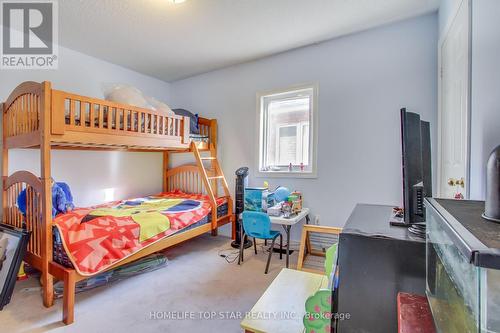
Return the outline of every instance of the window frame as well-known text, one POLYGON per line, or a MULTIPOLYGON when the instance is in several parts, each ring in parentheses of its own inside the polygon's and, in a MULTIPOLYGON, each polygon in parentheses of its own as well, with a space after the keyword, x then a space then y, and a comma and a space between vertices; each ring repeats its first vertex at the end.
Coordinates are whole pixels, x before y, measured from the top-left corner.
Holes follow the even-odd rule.
MULTIPOLYGON (((257 159, 256 163, 257 177, 313 178, 317 178, 317 157, 318 135, 318 84, 309 84, 297 85, 283 89, 279 89, 257 93, 256 100, 257 98, 257 136, 258 140, 256 145, 257 159), (265 107, 270 103, 266 99, 278 98, 282 99, 288 97, 293 98, 299 91, 312 89, 310 96, 311 100, 310 106, 309 125, 309 161, 312 165, 309 171, 291 171, 286 170, 274 171, 264 171, 260 169, 263 164, 265 159, 265 151, 264 147, 268 139, 266 131, 267 125, 267 115, 265 115, 265 107)), ((304 126, 304 122, 297 125, 297 131, 299 126, 304 126)))

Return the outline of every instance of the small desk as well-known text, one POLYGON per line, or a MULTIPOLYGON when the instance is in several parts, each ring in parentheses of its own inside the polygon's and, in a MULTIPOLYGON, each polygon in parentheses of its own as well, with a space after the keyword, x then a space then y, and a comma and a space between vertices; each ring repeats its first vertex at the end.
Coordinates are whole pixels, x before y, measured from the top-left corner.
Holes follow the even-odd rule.
POLYGON ((312 296, 318 289, 328 288, 328 280, 326 276, 318 274, 284 268, 274 280, 241 323, 241 327, 248 333, 262 333, 266 332, 271 333, 299 333, 304 332, 303 317, 305 314, 305 303, 308 297, 312 296))
POLYGON ((308 224, 310 220, 309 215, 309 208, 303 208, 300 213, 289 218, 286 218, 282 216, 269 216, 272 224, 277 224, 282 225, 286 233, 286 268, 289 268, 289 262, 290 240, 290 233, 291 227, 299 222, 305 218, 308 224))

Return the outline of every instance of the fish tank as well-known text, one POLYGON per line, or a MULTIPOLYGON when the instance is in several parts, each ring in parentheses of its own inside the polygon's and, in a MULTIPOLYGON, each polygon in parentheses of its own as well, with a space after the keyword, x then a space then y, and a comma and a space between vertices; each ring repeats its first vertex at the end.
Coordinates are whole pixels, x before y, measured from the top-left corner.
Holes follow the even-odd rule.
POLYGON ((426 293, 433 316, 437 332, 500 332, 500 224, 483 219, 481 215, 484 211, 484 202, 475 201, 438 199, 427 198, 426 203, 426 221, 427 225, 426 240, 426 293))

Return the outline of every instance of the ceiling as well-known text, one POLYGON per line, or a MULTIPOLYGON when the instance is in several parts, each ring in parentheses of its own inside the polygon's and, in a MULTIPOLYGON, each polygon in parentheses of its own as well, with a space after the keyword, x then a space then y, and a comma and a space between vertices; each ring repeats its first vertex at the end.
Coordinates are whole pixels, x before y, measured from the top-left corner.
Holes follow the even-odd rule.
POLYGON ((256 59, 402 19, 434 11, 438 8, 439 0, 187 0, 179 5, 166 0, 59 0, 59 40, 61 45, 123 66, 169 82, 231 65, 256 59))

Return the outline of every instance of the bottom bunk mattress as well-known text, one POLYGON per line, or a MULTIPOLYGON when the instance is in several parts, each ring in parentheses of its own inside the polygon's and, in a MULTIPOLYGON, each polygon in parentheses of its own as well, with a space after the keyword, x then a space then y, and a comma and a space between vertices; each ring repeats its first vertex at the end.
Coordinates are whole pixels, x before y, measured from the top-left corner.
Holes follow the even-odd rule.
MULTIPOLYGON (((113 202, 102 205, 86 208, 76 208, 69 213, 57 215, 54 221, 53 243, 54 255, 54 261, 64 266, 76 269, 79 274, 89 276, 99 273, 156 242, 175 234, 180 233, 211 222, 211 206, 207 196, 196 194, 187 194, 180 191, 173 191, 150 196, 113 202)), ((218 205, 217 214, 219 218, 228 214, 228 207, 227 202, 223 197, 217 200, 218 205)))

